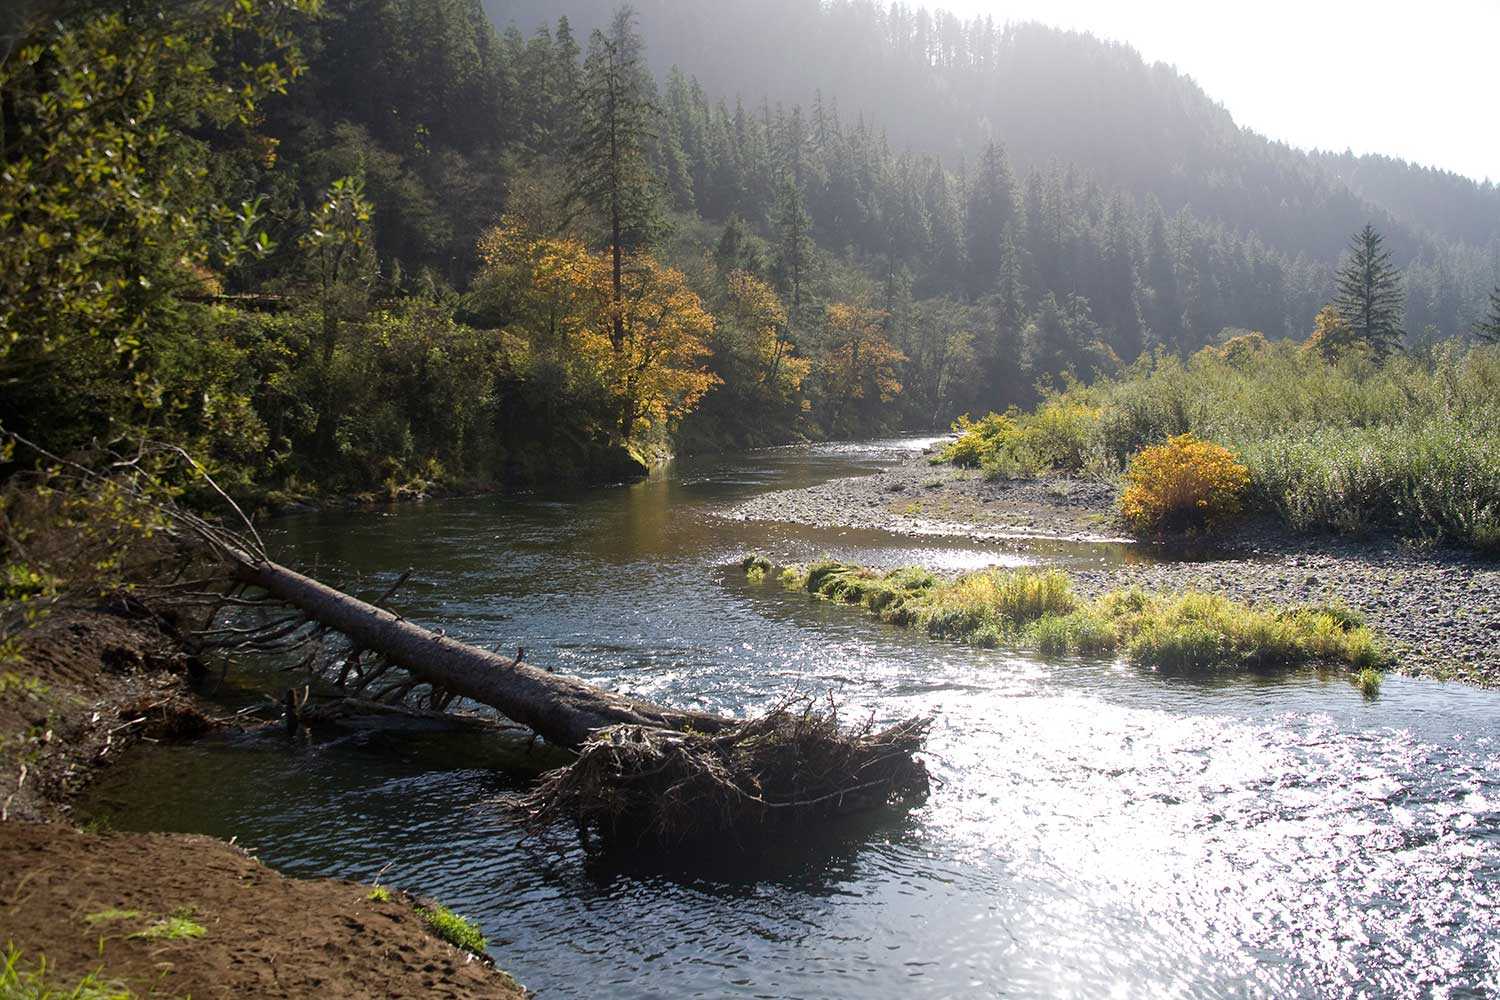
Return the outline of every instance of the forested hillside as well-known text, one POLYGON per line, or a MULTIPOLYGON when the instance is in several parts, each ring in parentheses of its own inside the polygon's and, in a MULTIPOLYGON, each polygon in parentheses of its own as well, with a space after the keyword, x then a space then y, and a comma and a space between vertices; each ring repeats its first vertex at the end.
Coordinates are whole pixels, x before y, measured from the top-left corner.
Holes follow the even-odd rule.
MULTIPOLYGON (((991 141, 1003 144, 1025 193, 1065 187, 1070 169, 1082 188, 1096 183, 1100 190, 1062 199, 1065 256, 1118 196, 1133 219, 1137 247, 1150 239, 1156 202, 1175 226, 1168 229, 1194 337, 1212 338, 1222 326, 1254 327, 1276 334, 1307 330, 1350 233, 1370 220, 1386 234, 1398 266, 1411 268, 1408 330, 1419 337, 1431 323, 1442 336, 1467 332, 1496 277, 1500 192, 1460 177, 1379 158, 1313 157, 1235 126, 1230 113, 1169 66, 1146 64, 1130 47, 1032 24, 1008 26, 998 19, 969 21, 909 4, 886 5, 858 0, 778 0, 721 6, 682 0, 649 0, 637 6, 653 63, 664 76, 674 66, 698 82, 711 104, 723 98, 732 117, 740 101, 752 117, 801 107, 804 119, 838 116, 847 128, 863 122, 877 142, 899 155, 936 156, 959 181, 972 176, 991 141)), ((485 0, 496 21, 527 34, 565 12, 579 31, 607 20, 613 5, 605 0, 485 0)), ((1047 291, 1079 291, 1094 302, 1096 319, 1107 324, 1094 283, 1082 274, 1076 282, 1048 280, 1047 291)), ((1134 258, 1146 298, 1174 295, 1152 283, 1147 250, 1134 258)), ((1034 258, 1048 255, 1047 247, 1028 248, 1034 258)))
POLYGON ((1403 278, 1406 340, 1484 332, 1496 276, 1495 189, 1390 161, 1305 155, 1242 130, 1189 80, 1120 46, 1032 25, 1006 28, 893 5, 799 0, 711 5, 653 0, 637 14, 595 1, 367 0, 170 4, 149 17, 79 1, 23 6, 0 69, 4 267, 0 269, 2 428, 62 452, 151 438, 183 445, 242 493, 401 492, 437 483, 536 482, 619 475, 664 450, 942 426, 959 414, 1035 403, 1038 385, 1112 373, 1152 350, 1186 355, 1244 330, 1304 339, 1337 291, 1335 276, 1352 234, 1373 221, 1403 278))

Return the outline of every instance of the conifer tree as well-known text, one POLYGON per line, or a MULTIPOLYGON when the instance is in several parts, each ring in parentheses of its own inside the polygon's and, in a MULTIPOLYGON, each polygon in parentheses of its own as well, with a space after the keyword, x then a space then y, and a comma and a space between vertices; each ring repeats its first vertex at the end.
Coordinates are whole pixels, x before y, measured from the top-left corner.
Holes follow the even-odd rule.
POLYGON ((1500 342, 1500 286, 1490 293, 1489 311, 1487 317, 1476 326, 1476 333, 1478 337, 1491 343, 1500 342))
POLYGON ((1348 259, 1338 273, 1335 306, 1352 328, 1356 338, 1366 344, 1378 358, 1384 358, 1397 348, 1403 335, 1402 318, 1404 303, 1400 275, 1391 264, 1391 253, 1383 248, 1383 237, 1368 223, 1352 240, 1348 259))
POLYGON ((783 183, 777 209, 776 227, 779 245, 776 271, 783 289, 790 301, 790 320, 794 330, 803 309, 802 295, 813 244, 810 233, 812 221, 806 209, 802 192, 789 176, 783 183))
POLYGON ((642 60, 641 41, 635 29, 633 9, 625 6, 618 11, 607 34, 596 30, 592 35, 580 92, 580 117, 569 166, 569 200, 598 212, 606 220, 612 267, 612 295, 615 308, 613 340, 618 351, 626 338, 622 308, 625 255, 649 245, 661 234, 658 184, 649 166, 646 151, 654 139, 653 124, 659 112, 652 99, 650 76, 642 60))

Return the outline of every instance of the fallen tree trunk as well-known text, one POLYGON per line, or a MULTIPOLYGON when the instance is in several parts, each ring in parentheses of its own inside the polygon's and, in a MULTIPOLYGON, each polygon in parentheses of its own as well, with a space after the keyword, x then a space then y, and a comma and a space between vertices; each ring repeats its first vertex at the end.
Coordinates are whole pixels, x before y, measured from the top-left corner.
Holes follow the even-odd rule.
POLYGON ((237 579, 301 610, 311 620, 344 634, 357 649, 373 651, 411 676, 394 687, 404 692, 417 682, 491 706, 556 745, 579 751, 571 765, 548 772, 534 790, 518 802, 528 828, 537 833, 570 821, 587 848, 596 833, 602 846, 619 845, 744 842, 754 835, 793 831, 801 824, 923 796, 929 787, 926 767, 916 756, 927 732, 928 719, 911 719, 878 731, 871 720, 850 730, 841 728, 834 704, 819 710, 811 700, 785 704, 749 721, 672 709, 626 697, 447 638, 270 561, 235 551, 230 556, 237 579))
POLYGON ((246 555, 234 560, 235 578, 299 609, 315 621, 348 637, 358 647, 379 653, 418 680, 492 707, 508 718, 526 726, 551 743, 575 750, 596 731, 614 725, 634 725, 657 729, 716 733, 733 724, 734 720, 707 713, 676 710, 615 694, 571 677, 558 675, 446 637, 275 563, 246 555))

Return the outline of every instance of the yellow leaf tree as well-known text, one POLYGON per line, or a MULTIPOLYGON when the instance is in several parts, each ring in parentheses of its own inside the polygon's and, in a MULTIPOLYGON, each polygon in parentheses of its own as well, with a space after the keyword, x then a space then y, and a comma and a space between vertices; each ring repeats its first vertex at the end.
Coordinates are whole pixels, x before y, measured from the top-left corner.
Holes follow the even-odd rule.
POLYGON ((725 302, 715 340, 716 367, 727 383, 734 383, 741 396, 773 404, 785 404, 796 400, 812 365, 808 360, 795 356, 793 347, 783 335, 787 322, 786 309, 771 286, 747 272, 735 271, 728 276, 725 302))
POLYGON ((592 253, 577 240, 535 236, 516 220, 506 220, 483 236, 479 248, 484 267, 482 283, 485 304, 511 329, 524 335, 539 358, 575 399, 602 399, 621 435, 628 439, 636 432, 686 415, 718 380, 705 366, 715 322, 680 271, 663 265, 649 254, 630 255, 621 271, 621 299, 613 300, 613 262, 609 254, 592 253))
POLYGON ((831 428, 850 429, 860 427, 863 413, 893 399, 903 388, 897 377, 897 367, 907 359, 882 333, 883 312, 855 304, 837 303, 827 307, 824 330, 826 345, 820 367, 825 393, 831 409, 829 423, 831 428))
POLYGON ((1352 325, 1334 305, 1327 305, 1317 314, 1313 332, 1303 346, 1305 353, 1316 355, 1328 362, 1335 362, 1361 343, 1352 325))
POLYGON ((682 272, 665 266, 646 253, 632 256, 624 271, 618 311, 606 313, 607 322, 595 325, 583 339, 585 353, 599 362, 602 379, 619 405, 621 434, 629 440, 636 430, 678 419, 692 410, 718 379, 704 364, 711 352, 707 339, 714 330, 714 321, 682 272))

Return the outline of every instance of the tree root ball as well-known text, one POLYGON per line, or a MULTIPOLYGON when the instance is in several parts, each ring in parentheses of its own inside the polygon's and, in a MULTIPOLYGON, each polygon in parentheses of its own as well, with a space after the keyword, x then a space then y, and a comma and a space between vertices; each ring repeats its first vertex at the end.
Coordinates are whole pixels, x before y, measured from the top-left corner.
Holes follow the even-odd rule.
POLYGON ((930 787, 925 764, 916 757, 932 720, 916 718, 879 731, 870 722, 852 729, 840 729, 835 708, 818 709, 811 703, 781 707, 712 735, 621 724, 601 730, 581 748, 575 763, 548 773, 519 804, 527 827, 536 834, 565 823, 575 827, 585 847, 669 846, 727 838, 742 842, 792 827, 924 797, 930 787))

